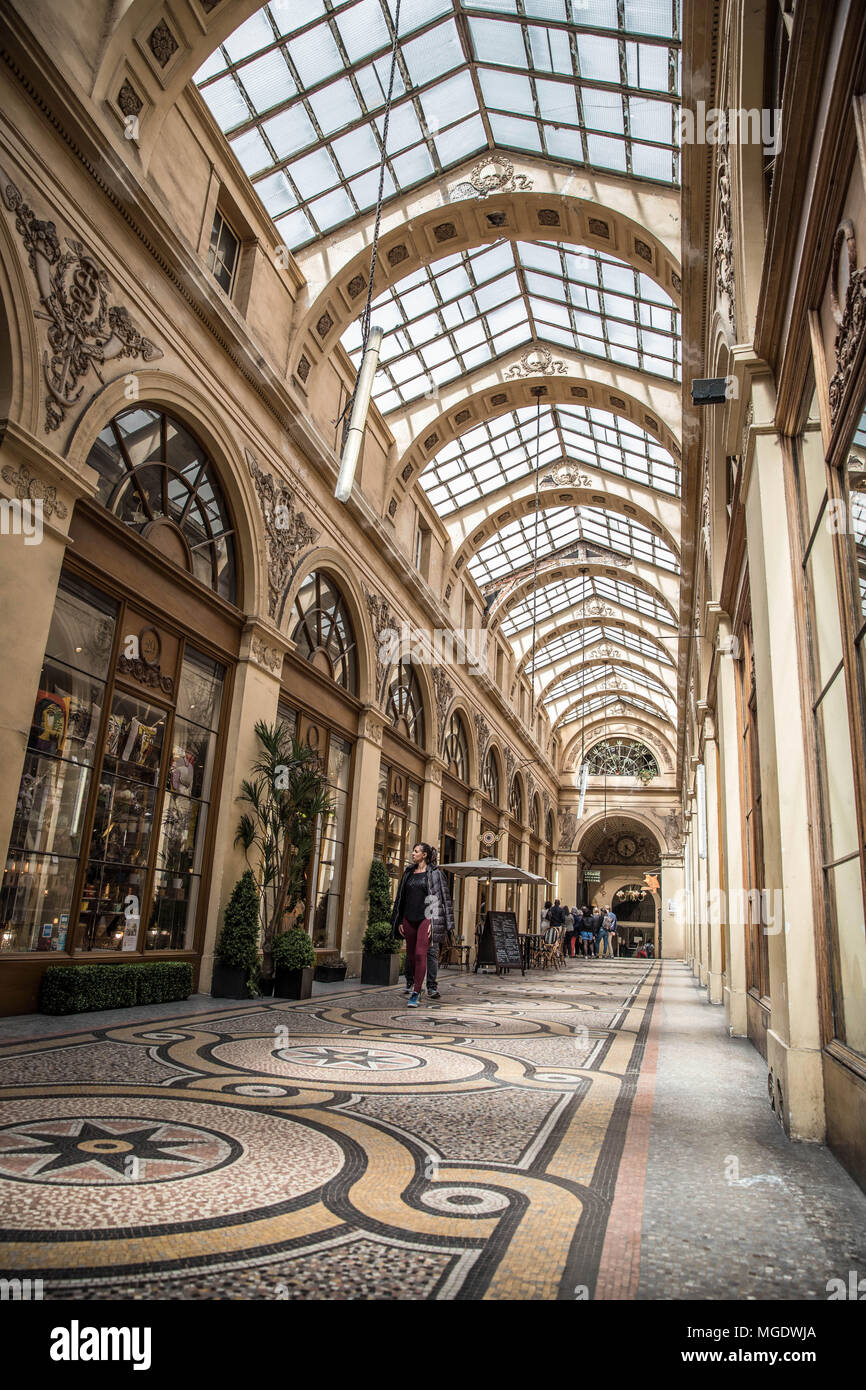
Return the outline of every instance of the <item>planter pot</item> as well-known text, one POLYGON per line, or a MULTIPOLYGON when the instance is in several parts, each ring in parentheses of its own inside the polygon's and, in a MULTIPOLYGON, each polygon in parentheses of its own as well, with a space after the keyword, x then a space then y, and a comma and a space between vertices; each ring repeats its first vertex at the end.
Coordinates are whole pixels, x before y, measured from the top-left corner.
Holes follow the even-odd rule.
POLYGON ((311 998, 314 973, 313 967, 296 970, 282 969, 278 967, 275 972, 274 981, 274 998, 304 999, 311 998))
POLYGON ((323 964, 316 967, 315 972, 315 982, 328 983, 342 982, 346 978, 347 965, 340 966, 323 964))
POLYGON ((230 967, 215 961, 211 986, 211 997, 239 999, 249 997, 246 985, 247 974, 246 970, 240 967, 230 967))
POLYGON ((385 956, 379 955, 370 955, 364 951, 362 958, 362 968, 361 979, 362 983, 381 986, 392 986, 398 982, 400 971, 400 956, 397 952, 385 956))
POLYGON ((260 974, 258 982, 259 992, 261 996, 269 996, 273 994, 274 986, 274 979, 273 975, 260 974))

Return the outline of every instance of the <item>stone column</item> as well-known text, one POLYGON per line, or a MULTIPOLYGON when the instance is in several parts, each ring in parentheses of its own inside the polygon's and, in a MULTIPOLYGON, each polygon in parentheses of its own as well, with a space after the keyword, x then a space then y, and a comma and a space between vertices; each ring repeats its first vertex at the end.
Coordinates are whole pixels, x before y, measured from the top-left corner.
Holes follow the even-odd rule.
POLYGON ((661 954, 664 959, 683 960, 686 956, 686 944, 685 937, 687 922, 686 917, 684 861, 682 853, 662 853, 661 859, 662 921, 662 945, 661 954))
MULTIPOLYGON (((464 849, 464 859, 474 859, 480 857, 482 853, 480 842, 481 828, 481 807, 482 797, 480 791, 474 791, 470 793, 466 822, 466 837, 464 849)), ((463 931, 464 940, 472 941, 478 919, 480 896, 479 879, 464 879, 464 910, 469 923, 468 933, 463 931)))
POLYGON ((726 969, 724 985, 724 998, 727 1026, 733 1036, 747 1036, 746 941, 743 924, 730 922, 732 903, 741 901, 745 888, 743 860, 741 794, 739 761, 740 753, 736 706, 738 649, 732 638, 731 622, 727 614, 720 613, 718 630, 719 640, 718 672, 716 690, 717 744, 721 790, 722 819, 720 833, 724 878, 725 910, 723 914, 723 929, 726 941, 726 969))
POLYGON ((794 571, 785 492, 785 462, 773 424, 774 394, 768 377, 753 390, 754 420, 743 485, 751 591, 756 600, 752 608, 761 785, 765 883, 753 886, 767 892, 771 919, 767 924, 771 1014, 766 1037, 768 1066, 773 1075, 777 1106, 790 1137, 819 1140, 824 1136, 823 1079, 811 879, 805 759, 800 690, 808 687, 808 671, 801 669, 793 620, 779 621, 779 615, 793 613, 801 579, 794 571))
POLYGON ((76 471, 13 422, 8 421, 0 450, 0 495, 3 523, 0 535, 0 649, 3 653, 3 680, 0 689, 0 850, 7 851, 40 677, 75 501, 95 495, 97 475, 89 466, 76 471))
POLYGON ((244 631, 235 675, 230 720, 226 738, 226 759, 218 795, 214 795, 210 814, 217 815, 211 879, 203 888, 207 895, 206 931, 203 945, 199 989, 203 994, 210 991, 215 946, 222 924, 224 911, 236 882, 248 866, 241 849, 233 844, 239 820, 244 808, 237 801, 241 783, 248 776, 259 749, 253 726, 259 719, 271 724, 276 720, 283 657, 287 644, 284 635, 267 623, 251 622, 244 631))
POLYGON ((357 976, 361 973, 362 941, 367 922, 369 876, 374 850, 380 761, 384 723, 380 709, 369 703, 364 708, 359 719, 350 805, 348 811, 346 859, 346 881, 344 885, 341 951, 348 964, 347 976, 357 976))
POLYGON ((724 985, 722 935, 724 919, 722 885, 720 878, 720 830, 718 819, 719 770, 715 723, 711 712, 704 717, 704 759, 706 786, 707 858, 705 862, 707 893, 708 973, 708 998, 710 1003, 721 1005, 724 1001, 724 985))

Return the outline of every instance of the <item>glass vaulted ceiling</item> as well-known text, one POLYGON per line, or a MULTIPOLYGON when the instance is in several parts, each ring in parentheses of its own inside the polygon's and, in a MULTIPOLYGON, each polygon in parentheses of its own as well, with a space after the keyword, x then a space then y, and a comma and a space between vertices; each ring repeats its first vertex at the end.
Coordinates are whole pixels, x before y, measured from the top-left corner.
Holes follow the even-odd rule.
MULTIPOLYGON (((679 155, 675 137, 680 81, 679 0, 402 0, 394 113, 387 151, 386 197, 397 195, 487 150, 510 150, 667 184, 679 182, 679 155)), ((195 76, 203 95, 288 245, 295 250, 375 206, 396 0, 272 0, 221 44, 195 76)))
MULTIPOLYGON (((598 577, 575 577, 546 583, 541 575, 535 605, 537 623, 567 614, 570 619, 592 616, 601 609, 603 616, 615 618, 617 607, 628 617, 650 618, 668 629, 675 627, 675 619, 670 611, 652 596, 625 581, 598 577)), ((531 593, 507 610, 501 621, 501 629, 506 636, 513 637, 531 630, 533 622, 533 600, 531 593)))
MULTIPOLYGON (((680 315, 669 296, 651 278, 603 252, 551 243, 503 242, 442 258, 408 275, 373 301, 372 320, 385 330, 373 396, 382 412, 388 413, 519 347, 538 341, 671 379, 679 377, 680 315)), ((361 328, 356 320, 341 338, 357 369, 360 362, 361 328)))
MULTIPOLYGON (((596 506, 558 507, 538 512, 538 554, 546 559, 565 554, 580 542, 600 545, 627 558, 654 565, 673 573, 679 570, 678 561, 667 545, 644 525, 596 506)), ((519 570, 532 567, 536 542, 536 517, 532 513, 503 527, 471 558, 469 567, 478 585, 482 588, 519 570)))
MULTIPOLYGON (((631 653, 641 655, 662 665, 673 665, 670 655, 654 642, 625 630, 605 625, 582 628, 538 642, 535 656, 534 669, 537 674, 542 674, 549 667, 562 665, 566 659, 578 656, 586 649, 600 642, 605 642, 611 646, 624 647, 631 653)), ((527 659, 527 669, 532 662, 527 659)))
POLYGON ((627 419, 595 409, 566 405, 542 407, 540 422, 535 406, 521 408, 480 424, 445 445, 420 477, 432 505, 445 517, 506 486, 534 476, 537 455, 541 455, 541 487, 553 485, 549 468, 562 462, 577 463, 677 497, 680 489, 679 468, 665 449, 627 419))

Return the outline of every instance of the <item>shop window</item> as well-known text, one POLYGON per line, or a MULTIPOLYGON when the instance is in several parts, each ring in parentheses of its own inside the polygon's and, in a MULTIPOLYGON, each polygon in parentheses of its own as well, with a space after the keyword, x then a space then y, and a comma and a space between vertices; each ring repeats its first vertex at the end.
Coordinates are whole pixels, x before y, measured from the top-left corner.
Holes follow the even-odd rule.
POLYGON ((206 263, 217 282, 228 296, 231 297, 236 283, 240 257, 240 240, 221 211, 216 209, 206 263))
POLYGON ((65 951, 71 948, 70 926, 75 912, 75 880, 87 822, 87 806, 100 753, 99 734, 106 699, 118 606, 79 581, 64 577, 58 590, 17 799, 2 890, 0 947, 4 952, 65 951))
POLYGON ((866 807, 858 803, 855 763, 863 764, 863 732, 858 732, 857 711, 866 708, 864 665, 866 642, 866 413, 857 428, 840 471, 827 469, 819 434, 806 431, 796 450, 801 500, 804 586, 811 634, 812 704, 817 746, 820 794, 823 888, 829 944, 830 977, 834 1035, 854 1051, 866 1057, 866 998, 862 987, 866 972, 866 931, 864 927, 864 832, 866 807), (837 572, 834 545, 840 551, 841 567, 837 572))
POLYGON ((98 501, 165 555, 231 603, 236 603, 237 587, 234 528, 216 468, 203 446, 182 423, 158 409, 141 405, 122 412, 101 432, 86 461, 99 473, 98 501))
POLYGON ((486 755, 484 763, 482 782, 483 793, 494 806, 499 807, 500 787, 498 766, 494 752, 491 748, 486 755))
POLYGON ((440 816, 440 843, 439 860, 445 870, 453 906, 455 923, 459 923, 463 886, 463 879, 447 872, 447 864, 464 860, 465 841, 466 813, 464 809, 448 798, 442 797, 440 816))
POLYGON ((468 783, 469 767, 468 745, 465 730, 460 716, 455 712, 450 718, 447 728, 443 751, 448 770, 451 775, 464 783, 468 783))
POLYGON ((401 660, 394 666, 389 679, 386 702, 386 711, 396 732, 421 748, 425 747, 425 723, 420 683, 410 661, 401 660))
POLYGON ((339 939, 343 882, 343 867, 352 745, 332 733, 329 738, 326 761, 328 789, 334 808, 334 815, 319 820, 308 879, 314 889, 308 913, 308 928, 315 948, 336 949, 339 939))
POLYGON ((161 657, 161 638, 154 627, 143 631, 143 667, 161 674, 152 696, 130 672, 121 652, 112 675, 120 606, 77 578, 64 574, 58 590, 18 798, 0 904, 4 951, 56 950, 89 952, 192 949, 205 846, 225 668, 187 646, 161 657))
POLYGON ((404 869, 411 859, 411 851, 420 838, 421 785, 401 771, 384 763, 380 763, 374 854, 385 863, 391 882, 391 892, 393 897, 404 869))

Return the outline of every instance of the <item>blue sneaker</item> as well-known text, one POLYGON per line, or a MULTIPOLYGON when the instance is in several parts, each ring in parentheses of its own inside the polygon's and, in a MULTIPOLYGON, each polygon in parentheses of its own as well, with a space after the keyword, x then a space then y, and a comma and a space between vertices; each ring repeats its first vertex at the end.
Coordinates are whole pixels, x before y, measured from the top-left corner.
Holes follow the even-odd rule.
POLYGON ((408 1001, 407 1006, 417 1008, 420 1002, 418 993, 413 991, 408 1001))

